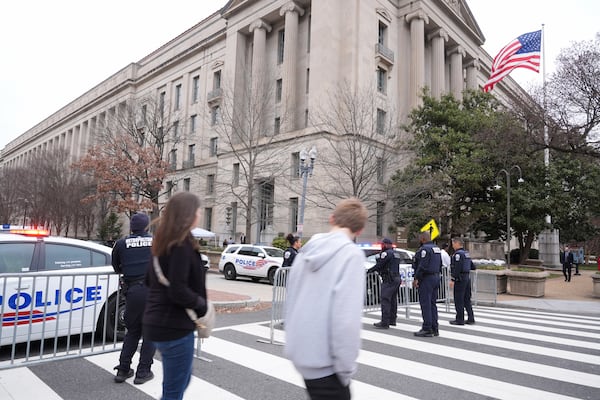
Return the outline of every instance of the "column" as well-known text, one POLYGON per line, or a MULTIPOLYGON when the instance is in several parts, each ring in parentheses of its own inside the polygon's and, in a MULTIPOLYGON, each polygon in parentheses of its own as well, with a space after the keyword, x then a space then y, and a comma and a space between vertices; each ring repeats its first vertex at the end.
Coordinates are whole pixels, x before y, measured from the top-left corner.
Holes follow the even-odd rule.
POLYGON ((250 25, 249 30, 253 35, 252 73, 253 89, 258 89, 267 77, 265 77, 266 65, 265 66, 266 59, 266 34, 271 31, 272 27, 261 19, 259 19, 250 25))
POLYGON ((439 99, 444 91, 445 87, 445 50, 444 48, 445 44, 448 40, 448 34, 443 29, 439 29, 428 36, 432 44, 432 68, 431 91, 432 96, 439 99))
POLYGON ((285 17, 284 58, 283 56, 282 79, 282 115, 280 115, 282 123, 281 132, 293 131, 296 127, 296 107, 297 55, 298 33, 298 26, 299 16, 304 15, 304 10, 298 6, 295 2, 291 1, 280 8, 280 15, 285 17))
POLYGON ((480 69, 480 64, 478 59, 475 59, 466 64, 466 85, 467 89, 475 90, 478 89, 478 82, 477 78, 479 67, 480 69))
POLYGON ((450 90, 454 97, 458 100, 462 100, 463 82, 463 65, 462 60, 466 53, 464 49, 460 46, 455 46, 447 52, 450 57, 450 90))
POLYGON ((417 107, 421 102, 420 95, 425 83, 425 74, 424 70, 425 66, 425 57, 424 50, 425 46, 424 25, 429 22, 427 15, 421 10, 405 15, 406 21, 410 24, 411 46, 410 84, 411 108, 417 107))

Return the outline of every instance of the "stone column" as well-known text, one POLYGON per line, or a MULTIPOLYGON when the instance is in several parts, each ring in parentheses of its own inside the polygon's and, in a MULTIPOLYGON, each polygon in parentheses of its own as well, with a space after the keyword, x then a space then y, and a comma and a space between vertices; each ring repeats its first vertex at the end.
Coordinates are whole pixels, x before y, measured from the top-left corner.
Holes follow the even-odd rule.
POLYGON ((258 88, 261 84, 265 83, 266 59, 266 34, 272 30, 271 26, 261 19, 259 19, 250 25, 249 30, 253 35, 252 71, 251 76, 254 88, 258 88))
POLYGON ((429 22, 427 15, 421 10, 405 15, 406 20, 410 25, 411 45, 410 84, 411 108, 417 107, 421 102, 420 97, 421 91, 425 83, 425 56, 424 52, 425 44, 424 25, 429 22))
POLYGON ((451 92, 457 100, 462 100, 463 83, 463 65, 462 60, 466 53, 464 49, 460 46, 455 46, 447 52, 450 57, 450 88, 451 92))
POLYGON ((280 15, 285 17, 284 53, 282 71, 282 95, 281 122, 282 120, 281 132, 293 131, 296 127, 296 107, 297 57, 298 33, 298 26, 299 16, 304 15, 304 10, 298 6, 295 2, 291 1, 282 6, 280 10, 280 15))
POLYGON ((432 44, 432 68, 431 91, 432 96, 439 99, 444 91, 445 87, 445 54, 444 43, 448 41, 448 34, 443 29, 439 29, 428 36, 432 44))
POLYGON ((474 59, 467 63, 466 68, 466 85, 467 89, 475 90, 478 89, 478 84, 477 77, 478 71, 480 67, 479 59, 474 59))

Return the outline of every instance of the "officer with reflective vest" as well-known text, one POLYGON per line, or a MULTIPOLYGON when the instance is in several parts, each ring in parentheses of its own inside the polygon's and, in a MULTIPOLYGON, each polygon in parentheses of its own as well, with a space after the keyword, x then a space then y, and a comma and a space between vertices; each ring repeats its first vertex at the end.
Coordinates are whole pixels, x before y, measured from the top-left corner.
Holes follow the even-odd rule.
POLYGON ((421 246, 415 255, 415 260, 414 264, 416 268, 414 285, 418 288, 419 300, 423 320, 422 329, 414 333, 415 336, 422 337, 426 337, 439 336, 438 325, 438 315, 436 303, 440 282, 440 274, 442 266, 441 252, 440 248, 431 241, 431 237, 429 231, 420 232, 419 239, 421 246))
POLYGON ((400 256, 394 252, 392 242, 389 238, 384 238, 382 241, 383 250, 376 262, 376 265, 370 268, 367 272, 372 272, 376 271, 380 276, 382 280, 381 289, 381 321, 373 324, 377 329, 388 329, 390 325, 396 326, 398 299, 398 289, 401 283, 401 278, 399 272, 400 256))
POLYGON ((473 311, 471 303, 471 295, 470 272, 472 268, 472 261, 468 252, 463 249, 463 240, 459 238, 453 238, 452 245, 454 252, 451 261, 451 281, 450 285, 454 287, 454 299, 456 315, 455 319, 449 322, 454 325, 475 324, 473 311), (464 318, 464 312, 466 308, 468 318, 466 322, 464 318))
MULTIPOLYGON (((116 273, 122 274, 122 291, 125 297, 126 304, 125 315, 125 323, 127 330, 123 343, 115 378, 115 382, 120 383, 133 376, 134 372, 130 367, 133 356, 137 350, 139 341, 142 336, 142 319, 144 311, 147 293, 147 288, 144 283, 145 274, 150 265, 152 257, 151 251, 152 237, 148 232, 149 220, 147 215, 140 213, 133 215, 130 221, 130 229, 132 234, 117 241, 113 247, 112 256, 112 265, 116 273)), ((140 352, 140 358, 133 384, 141 384, 155 377, 151 371, 155 348, 152 342, 144 340, 140 352)))

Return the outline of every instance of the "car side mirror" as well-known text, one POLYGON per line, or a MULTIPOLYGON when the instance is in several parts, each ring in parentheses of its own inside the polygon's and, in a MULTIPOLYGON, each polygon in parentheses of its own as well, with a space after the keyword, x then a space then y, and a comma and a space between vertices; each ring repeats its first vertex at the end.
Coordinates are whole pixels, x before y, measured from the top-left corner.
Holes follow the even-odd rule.
POLYGON ((261 253, 263 252, 259 253, 258 254, 257 256, 262 258, 266 258, 266 257, 265 253, 261 253))

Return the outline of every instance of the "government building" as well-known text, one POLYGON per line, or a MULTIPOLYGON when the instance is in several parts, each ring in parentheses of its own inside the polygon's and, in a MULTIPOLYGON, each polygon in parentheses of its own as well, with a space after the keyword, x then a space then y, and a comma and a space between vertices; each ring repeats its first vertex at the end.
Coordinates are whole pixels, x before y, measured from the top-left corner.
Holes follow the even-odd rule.
MULTIPOLYGON (((139 113, 144 115, 155 101, 172 140, 165 157, 170 169, 158 202, 164 204, 176 191, 192 191, 202 199, 203 218, 201 227, 216 232, 220 240, 231 237, 238 241, 243 234, 248 242, 270 242, 274 236, 301 231, 305 237, 328 229, 328 216, 338 199, 354 194, 364 200, 370 211, 369 223, 359 240, 368 241, 396 235, 390 201, 386 198, 385 183, 411 158, 400 150, 407 134, 400 129, 411 110, 418 106, 424 89, 434 96, 450 93, 459 99, 464 89, 481 89, 489 76, 492 57, 481 48, 485 38, 465 0, 230 0, 213 14, 138 61, 131 63, 10 142, 0 153, 2 168, 18 167, 52 149, 65 148, 74 159, 82 158, 103 132, 139 104, 139 113)), ((523 95, 523 90, 509 76, 494 88, 494 96, 507 103, 513 94, 523 95)))

